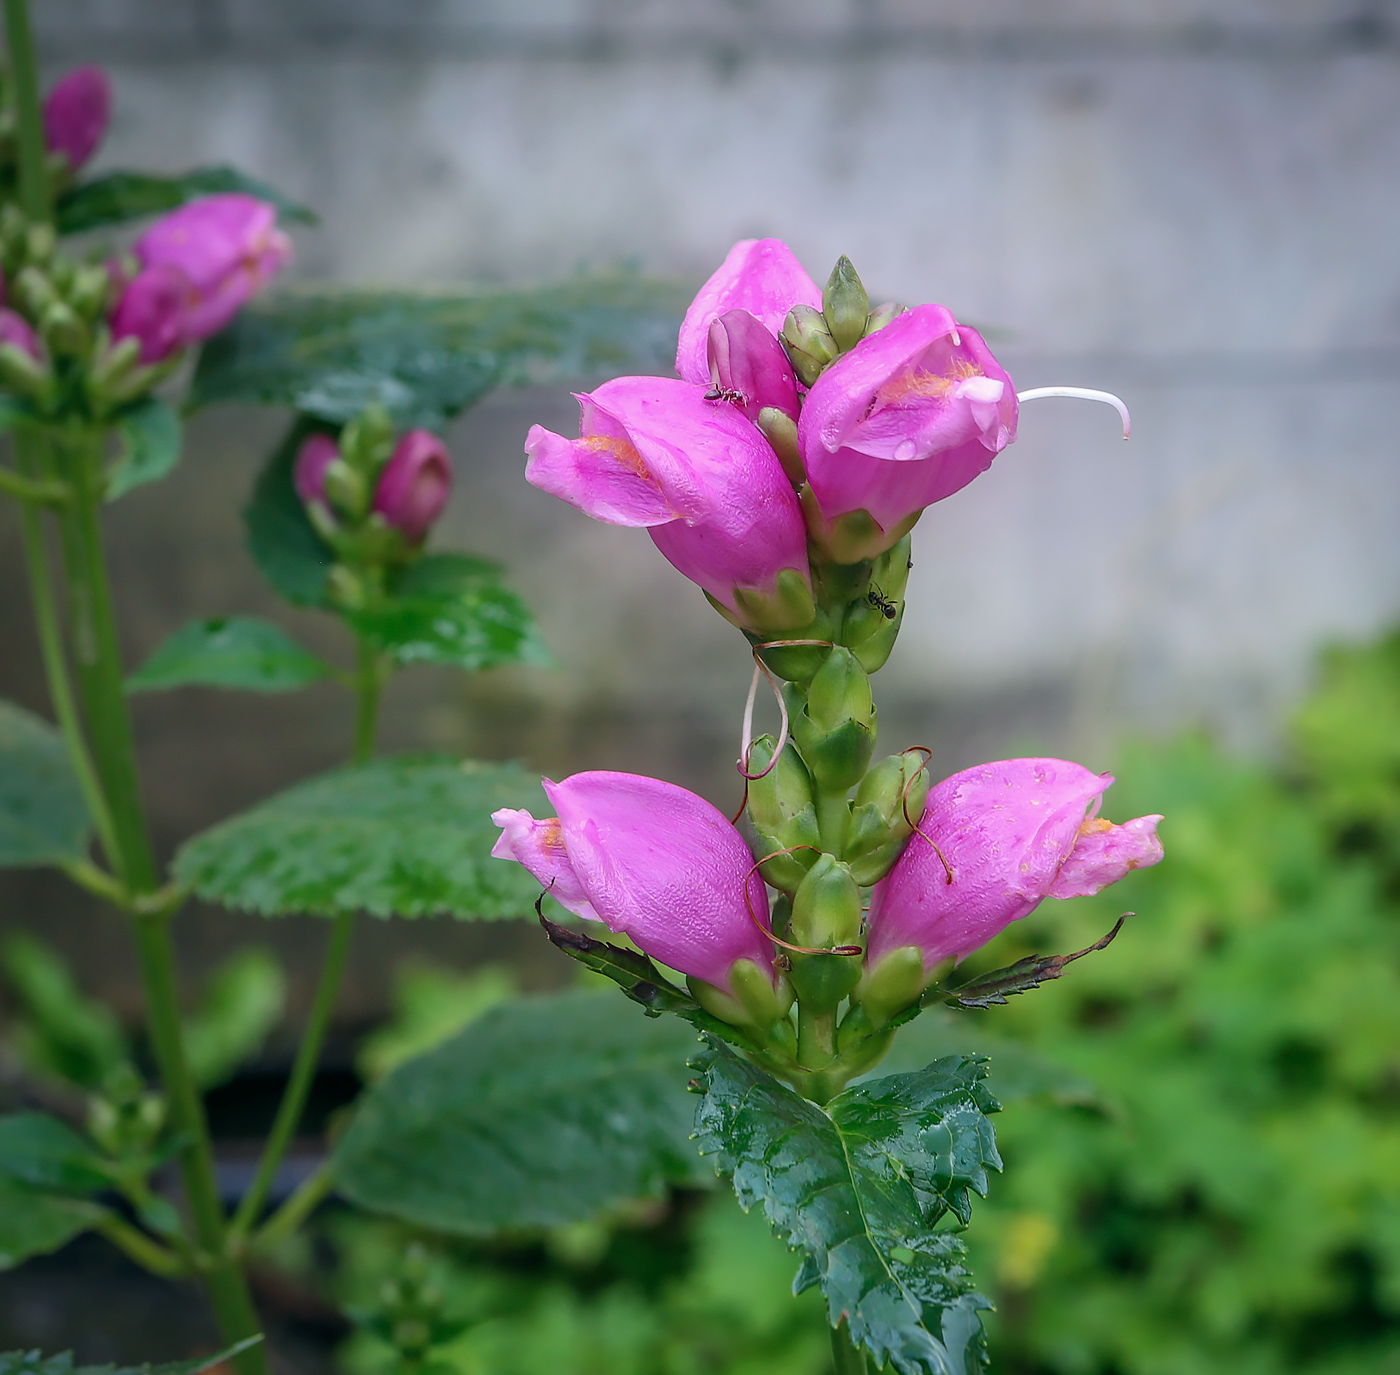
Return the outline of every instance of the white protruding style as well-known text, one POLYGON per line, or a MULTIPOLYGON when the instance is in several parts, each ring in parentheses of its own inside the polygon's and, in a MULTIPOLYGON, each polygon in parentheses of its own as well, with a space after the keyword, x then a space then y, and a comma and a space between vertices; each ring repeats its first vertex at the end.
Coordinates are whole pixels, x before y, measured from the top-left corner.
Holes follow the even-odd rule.
POLYGON ((1131 418, 1126 404, 1116 395, 1105 391, 1073 387, 1054 386, 1033 389, 1017 393, 1017 401, 1023 403, 1030 400, 1051 397, 1068 397, 1101 402, 1114 407, 1119 414, 1123 424, 1123 439, 1128 440, 1131 432, 1131 418))

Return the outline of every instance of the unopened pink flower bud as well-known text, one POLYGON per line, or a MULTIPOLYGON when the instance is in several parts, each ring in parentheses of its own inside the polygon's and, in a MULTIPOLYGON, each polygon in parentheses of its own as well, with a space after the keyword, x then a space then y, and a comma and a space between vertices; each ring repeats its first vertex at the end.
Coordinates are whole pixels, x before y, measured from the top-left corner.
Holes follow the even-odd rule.
POLYGON ((851 512, 867 511, 882 534, 858 555, 870 558, 902 537, 925 507, 954 493, 990 466, 993 458, 1015 438, 1018 402, 1011 381, 974 330, 958 325, 946 307, 925 304, 896 317, 827 367, 806 397, 799 429, 803 461, 820 514, 828 525, 851 512))
POLYGON ((123 288, 111 317, 110 324, 114 340, 133 337, 140 342, 140 361, 145 364, 158 363, 185 343, 186 325, 193 290, 184 273, 171 264, 156 263, 139 271, 123 288))
POLYGON ((10 344, 17 347, 37 361, 42 361, 43 349, 37 334, 25 318, 12 309, 0 307, 0 344, 10 344))
POLYGON ((1161 816, 1142 817, 1118 826, 1085 814, 1114 780, 1111 774, 1096 775, 1074 762, 1033 758, 995 762, 964 770, 931 789, 919 825, 888 875, 874 887, 869 914, 869 963, 873 967, 888 953, 909 946, 921 951, 926 972, 949 957, 959 960, 989 941, 1012 922, 1030 914, 1045 897, 1064 898, 1094 894, 1134 869, 1155 865, 1164 855, 1155 830, 1161 816))
POLYGON ((296 492, 303 504, 309 506, 316 502, 326 506, 325 472, 341 455, 336 439, 324 431, 318 431, 305 439, 298 450, 293 469, 293 481, 296 492))
POLYGON ((661 554, 744 624, 764 629, 804 625, 813 615, 804 526, 796 496, 770 444, 735 406, 706 400, 700 388, 679 380, 624 376, 580 397, 582 437, 573 441, 534 425, 527 438, 527 481, 609 524, 647 527, 661 554))
POLYGON ((292 244, 286 235, 276 227, 276 207, 249 195, 233 192, 210 195, 177 208, 156 222, 135 244, 133 252, 144 268, 160 266, 179 270, 188 282, 191 295, 182 328, 183 342, 190 343, 209 337, 224 327, 251 296, 264 288, 292 256, 292 244))
POLYGON ((102 140, 110 120, 111 84, 104 70, 94 64, 78 68, 61 78, 49 92, 43 106, 43 121, 46 145, 49 151, 63 154, 71 168, 76 169, 88 160, 102 140))
POLYGON ((719 269, 713 274, 693 300, 679 332, 676 370, 683 380, 701 385, 711 381, 707 350, 711 321, 731 310, 740 309, 752 314, 775 339, 793 305, 804 304, 820 308, 823 296, 786 244, 773 238, 736 242, 719 269))
POLYGON ((407 432, 398 443, 381 473, 374 493, 372 509, 411 543, 420 543, 443 511, 450 493, 452 476, 450 456, 444 442, 425 428, 407 432))
POLYGON ((523 864, 568 911, 626 933, 644 952, 670 967, 729 992, 734 962, 747 959, 773 979, 772 947, 755 922, 769 923, 766 892, 744 839, 726 817, 705 800, 674 784, 631 774, 598 771, 576 774, 558 783, 544 779, 544 788, 559 816, 537 821, 527 810, 501 809, 491 818, 503 831, 491 853, 523 864))
POLYGON ((707 347, 711 386, 706 399, 725 401, 738 407, 755 423, 764 408, 777 408, 796 422, 799 412, 797 381, 791 364, 777 337, 747 310, 733 309, 715 318, 710 324, 707 347))

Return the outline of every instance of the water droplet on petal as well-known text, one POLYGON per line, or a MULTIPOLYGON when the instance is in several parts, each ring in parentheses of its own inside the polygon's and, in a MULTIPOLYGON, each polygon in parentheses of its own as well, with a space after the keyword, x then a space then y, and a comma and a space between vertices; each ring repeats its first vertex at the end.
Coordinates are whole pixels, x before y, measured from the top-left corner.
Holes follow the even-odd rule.
POLYGON ((911 440, 906 438, 900 441, 894 452, 894 458, 898 461, 910 461, 916 458, 917 452, 916 444, 911 440))

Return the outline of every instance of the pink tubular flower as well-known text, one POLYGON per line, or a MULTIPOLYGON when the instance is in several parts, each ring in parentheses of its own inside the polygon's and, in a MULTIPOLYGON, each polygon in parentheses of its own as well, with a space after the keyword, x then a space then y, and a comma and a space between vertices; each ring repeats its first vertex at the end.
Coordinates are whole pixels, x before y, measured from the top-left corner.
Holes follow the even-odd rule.
POLYGON ((372 508, 391 526, 399 530, 410 543, 420 543, 441 514, 450 494, 452 471, 448 450, 440 438, 428 430, 414 429, 401 438, 381 473, 375 490, 372 508))
POLYGON ((872 966, 892 950, 910 945, 921 950, 926 972, 950 956, 958 961, 1034 910, 1043 899, 1092 895, 1134 869, 1154 865, 1164 856, 1155 830, 1161 816, 1142 817, 1118 826, 1085 814, 1114 780, 1067 761, 1033 758, 988 763, 951 776, 930 791, 919 828, 888 875, 874 889, 869 912, 869 960, 872 966))
POLYGON ((318 502, 325 504, 325 470, 340 457, 338 444, 330 434, 319 430, 302 442, 294 462, 293 479, 295 490, 303 504, 308 505, 318 502))
POLYGON ((609 524, 648 527, 656 546, 673 565, 748 625, 755 605, 772 603, 763 628, 805 624, 812 614, 805 531, 797 499, 771 446, 735 405, 706 399, 700 388, 678 380, 624 376, 578 398, 582 409, 581 438, 572 441, 534 425, 527 436, 527 481, 609 524), (780 589, 779 576, 791 572, 780 589))
POLYGON ((877 548, 860 552, 867 557, 891 545, 906 532, 923 508, 956 492, 989 467, 994 457, 1016 437, 1017 401, 1011 380, 973 329, 958 325, 946 307, 925 304, 900 315, 829 366, 808 393, 798 429, 805 470, 822 517, 828 523, 853 511, 866 510, 885 536, 877 548))
POLYGON ((711 322, 728 311, 741 309, 752 315, 776 338, 790 309, 798 303, 820 308, 822 300, 821 290, 816 286, 786 244, 776 238, 736 242, 723 263, 700 290, 688 310, 679 333, 676 370, 684 381, 701 384, 711 381, 707 347, 711 322))
POLYGON ((158 263, 140 270, 124 287, 111 316, 110 324, 114 340, 132 337, 140 342, 140 362, 149 365, 163 360, 185 343, 185 326, 192 289, 185 275, 174 266, 158 263))
POLYGON ((46 145, 49 151, 63 154, 71 168, 76 169, 89 159, 103 138, 110 118, 111 86, 105 71, 96 65, 87 65, 68 73, 53 86, 44 102, 42 113, 46 145))
POLYGON ((0 344, 9 344, 17 347, 37 361, 42 361, 43 351, 38 336, 26 320, 12 309, 0 307, 0 344))
POLYGON ((671 783, 624 773, 596 771, 577 774, 557 783, 544 779, 544 787, 559 816, 537 821, 527 810, 501 809, 491 818, 503 831, 491 853, 523 864, 566 909, 628 935, 643 951, 669 966, 728 992, 734 962, 748 959, 773 978, 770 944, 758 930, 745 902, 745 885, 757 919, 767 926, 767 896, 744 839, 722 813, 701 798, 671 783))
POLYGON ((715 318, 710 324, 707 345, 711 390, 738 407, 755 423, 764 408, 777 408, 796 421, 799 407, 796 376, 789 360, 777 338, 749 311, 734 308, 715 318))
POLYGON ((276 227, 276 207, 249 195, 237 192, 212 194, 180 207, 158 220, 136 243, 133 252, 144 268, 162 267, 180 272, 187 283, 188 297, 181 331, 183 344, 203 340, 223 328, 251 296, 263 289, 292 256, 290 239, 276 227))

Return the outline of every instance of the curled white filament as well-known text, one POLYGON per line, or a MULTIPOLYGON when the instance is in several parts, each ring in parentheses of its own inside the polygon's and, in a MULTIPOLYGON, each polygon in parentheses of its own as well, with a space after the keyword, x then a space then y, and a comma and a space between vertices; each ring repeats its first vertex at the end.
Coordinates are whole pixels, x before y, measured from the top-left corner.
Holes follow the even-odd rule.
POLYGON ((1105 391, 1073 387, 1054 386, 1033 389, 1018 393, 1017 398, 1018 402, 1049 397, 1068 397, 1101 402, 1114 407, 1120 415, 1123 426, 1123 439, 1128 440, 1131 432, 1131 418, 1126 404, 1116 395, 1105 391))

